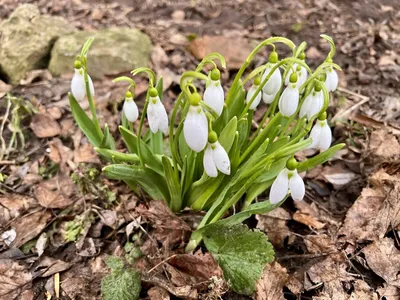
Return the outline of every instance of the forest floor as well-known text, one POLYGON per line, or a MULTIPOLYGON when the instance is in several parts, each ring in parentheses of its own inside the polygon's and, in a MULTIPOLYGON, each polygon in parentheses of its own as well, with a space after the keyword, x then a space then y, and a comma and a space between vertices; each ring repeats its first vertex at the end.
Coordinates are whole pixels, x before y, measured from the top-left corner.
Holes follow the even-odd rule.
MULTIPOLYGON (((306 196, 304 201, 295 203, 290 199, 281 207, 268 214, 251 218, 246 224, 265 232, 274 246, 277 259, 265 272, 257 287, 256 299, 400 299, 400 2, 391 0, 330 1, 326 0, 282 1, 231 0, 181 1, 122 0, 98 2, 93 0, 25 1, 1 0, 0 5, 0 21, 7 18, 20 3, 35 3, 43 13, 65 17, 78 29, 90 30, 115 26, 135 27, 149 34, 154 45, 150 66, 165 78, 165 105, 169 110, 179 91, 179 75, 197 66, 199 51, 217 48, 227 57, 229 69, 222 76, 224 85, 229 86, 239 65, 251 50, 251 41, 264 39, 271 36, 282 36, 292 39, 295 44, 307 41, 307 61, 312 68, 320 64, 330 48, 319 38, 322 33, 332 36, 338 48, 334 62, 341 66, 339 89, 334 94, 328 112, 335 143, 345 142, 346 146, 329 162, 305 174, 306 196), (204 41, 203 36, 220 36, 220 41, 212 47, 204 41), (196 47, 188 40, 198 37, 196 47)), ((138 267, 142 269, 142 299, 195 298, 212 299, 219 295, 224 299, 249 299, 228 291, 224 283, 207 281, 218 269, 209 253, 196 252, 193 261, 182 253, 190 233, 184 228, 190 228, 201 215, 189 211, 175 217, 162 205, 149 201, 144 195, 136 196, 124 185, 101 176, 101 161, 75 124, 68 106, 68 97, 71 75, 54 78, 46 70, 31 73, 22 84, 12 87, 0 81, 0 115, 5 115, 7 92, 34 105, 37 113, 31 116, 21 115, 21 126, 26 146, 15 148, 0 161, 0 232, 12 229, 18 234, 10 249, 6 241, 0 241, 0 282, 0 299, 57 299, 101 299, 101 279, 109 272, 104 259, 110 255, 123 256, 132 250, 125 246, 134 233, 143 256, 138 267), (52 138, 39 138, 49 131, 56 131, 52 138)), ((110 83, 112 78, 94 82, 99 113, 115 134, 119 123, 124 87, 110 83)), ((138 105, 142 108, 146 86, 144 81, 138 85, 138 105)), ((2 133, 7 143, 12 133, 7 125, 2 133)), ((265 110, 265 105, 256 113, 256 122, 265 110)), ((265 55, 257 58, 258 65, 267 59, 265 55)))

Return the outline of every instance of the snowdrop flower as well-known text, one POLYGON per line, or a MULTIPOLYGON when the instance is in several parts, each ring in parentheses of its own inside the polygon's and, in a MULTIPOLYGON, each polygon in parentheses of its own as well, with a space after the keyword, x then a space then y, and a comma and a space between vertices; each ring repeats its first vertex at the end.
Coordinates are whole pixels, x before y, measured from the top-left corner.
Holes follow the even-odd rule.
POLYGON ((316 84, 313 91, 307 96, 303 103, 299 114, 302 119, 305 115, 306 116, 309 121, 312 117, 320 112, 323 106, 324 102, 324 97, 322 92, 320 83, 316 83, 316 84))
POLYGON ((330 146, 332 141, 332 133, 326 119, 326 112, 324 112, 321 116, 316 122, 316 123, 312 129, 310 135, 312 142, 310 146, 307 148, 317 149, 321 149, 319 150, 323 151, 327 150, 330 146))
POLYGON ((204 154, 203 163, 204 169, 207 175, 211 177, 217 177, 218 173, 218 170, 226 175, 230 175, 230 161, 228 155, 226 151, 220 144, 217 139, 217 134, 214 132, 210 132, 208 139, 208 145, 206 149, 204 154))
POLYGON ((203 110, 199 104, 201 98, 198 93, 193 93, 189 99, 190 103, 189 110, 183 125, 183 131, 185 140, 188 145, 193 151, 198 152, 202 151, 206 146, 208 138, 208 121, 206 116, 203 110))
POLYGON ((281 96, 278 103, 279 109, 282 115, 288 117, 292 116, 296 111, 298 106, 299 100, 299 93, 297 81, 298 80, 297 75, 296 73, 292 73, 290 77, 290 83, 285 89, 281 95, 281 96))
MULTIPOLYGON (((246 98, 246 104, 248 104, 257 90, 259 86, 260 82, 260 78, 258 76, 254 81, 254 83, 248 92, 246 98)), ((256 96, 248 109, 255 110, 259 104, 261 100, 261 90, 256 96)))
MULTIPOLYGON (((83 69, 80 61, 75 61, 74 66, 74 75, 71 82, 71 92, 74 97, 77 101, 81 101, 85 98, 86 94, 86 89, 84 77, 84 71, 83 69)), ((93 83, 91 78, 88 74, 89 87, 91 95, 94 96, 94 93, 95 95, 93 83)))
POLYGON ((289 190, 294 201, 299 201, 303 200, 305 193, 305 187, 303 179, 301 178, 296 169, 297 163, 294 158, 288 160, 287 167, 283 169, 276 178, 271 187, 269 196, 269 200, 271 204, 275 204, 281 202, 286 196, 289 190))
POLYGON ((267 104, 271 104, 274 101, 276 94, 274 94, 270 95, 263 92, 262 97, 263 102, 267 104))
POLYGON ((124 101, 123 107, 123 111, 125 116, 127 120, 131 122, 135 122, 138 118, 139 115, 138 108, 134 100, 133 101, 132 93, 128 91, 126 94, 125 103, 124 101))
MULTIPOLYGON (((276 94, 279 90, 281 88, 282 80, 281 74, 279 68, 277 68, 272 74, 266 83, 263 87, 263 93, 264 93, 271 96, 269 97, 275 96, 276 94)), ((277 52, 273 51, 270 55, 269 57, 269 61, 260 81, 263 82, 267 76, 268 76, 272 69, 278 61, 278 56, 277 52)), ((266 99, 270 99, 267 96, 266 99)), ((263 97, 264 103, 265 101, 263 97)), ((269 103, 271 102, 267 102, 265 103, 269 103)))
POLYGON ((150 129, 154 134, 160 131, 166 134, 168 130, 168 117, 164 106, 161 102, 157 89, 153 87, 149 91, 149 104, 147 109, 147 113, 148 121, 150 129))
POLYGON ((215 110, 219 117, 220 116, 222 112, 224 104, 224 91, 220 81, 220 72, 218 69, 214 69, 211 73, 211 81, 204 93, 203 98, 204 103, 205 103, 215 110))
MULTIPOLYGON (((297 64, 293 64, 293 69, 295 69, 298 77, 298 82, 297 82, 299 87, 303 85, 306 81, 308 77, 308 73, 306 68, 297 64)), ((292 67, 288 73, 285 79, 285 85, 288 85, 290 80, 290 77, 293 73, 292 67)))
POLYGON ((337 72, 332 67, 328 67, 326 71, 326 77, 325 84, 328 91, 328 92, 332 92, 336 90, 338 86, 339 80, 339 78, 337 72))

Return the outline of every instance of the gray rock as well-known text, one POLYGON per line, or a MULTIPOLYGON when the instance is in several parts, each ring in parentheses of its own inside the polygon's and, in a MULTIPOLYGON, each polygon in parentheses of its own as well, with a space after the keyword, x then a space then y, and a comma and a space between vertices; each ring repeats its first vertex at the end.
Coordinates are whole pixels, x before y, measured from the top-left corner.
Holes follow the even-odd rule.
POLYGON ((29 4, 25 4, 18 7, 8 19, 3 21, 0 25, 0 73, 12 84, 18 84, 20 80, 24 78, 25 73, 32 70, 47 67, 50 52, 54 43, 60 36, 74 32, 74 27, 61 17, 56 17, 45 15, 40 15, 39 9, 35 5, 29 4))
POLYGON ((112 28, 91 32, 78 32, 68 35, 59 38, 55 44, 52 51, 49 67, 50 72, 55 76, 59 76, 60 74, 73 72, 73 67, 74 61, 86 40, 90 37, 94 37, 95 39, 88 53, 88 66, 90 77, 99 79, 106 75, 113 75, 133 70, 134 68, 147 66, 151 53, 152 46, 149 37, 137 29, 121 28, 112 28))

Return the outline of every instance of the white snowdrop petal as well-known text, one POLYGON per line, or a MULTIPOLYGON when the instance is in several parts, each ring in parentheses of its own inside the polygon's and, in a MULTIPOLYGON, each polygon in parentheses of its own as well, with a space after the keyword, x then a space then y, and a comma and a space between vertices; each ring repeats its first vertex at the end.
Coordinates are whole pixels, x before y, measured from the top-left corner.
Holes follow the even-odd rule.
POLYGON ((331 91, 335 91, 337 88, 339 83, 339 79, 338 74, 336 71, 337 70, 333 70, 329 73, 331 73, 331 91))
POLYGON ((287 194, 289 185, 288 172, 288 171, 285 167, 279 174, 276 178, 271 187, 269 196, 269 200, 271 204, 275 204, 278 203, 284 199, 287 194))
POLYGON ((88 76, 89 88, 92 96, 96 95, 95 94, 95 92, 93 82, 89 74, 88 76))
POLYGON ((306 98, 303 103, 300 110, 299 114, 300 118, 302 118, 309 115, 308 114, 308 113, 310 109, 311 104, 312 104, 314 96, 311 92, 306 98))
MULTIPOLYGON (((253 85, 248 92, 246 98, 246 103, 249 103, 255 93, 258 88, 258 86, 253 85)), ((251 104, 249 108, 250 109, 255 110, 259 104, 261 100, 261 91, 260 91, 255 98, 251 104)))
POLYGON ((154 134, 158 132, 159 128, 159 123, 160 119, 158 115, 158 111, 157 104, 155 104, 151 101, 150 101, 147 109, 147 113, 148 121, 150 129, 154 134))
POLYGON ((299 98, 299 92, 296 86, 294 89, 291 84, 287 87, 286 87, 281 96, 279 102, 279 109, 282 114, 283 115, 289 117, 293 115, 295 113, 298 106, 299 98))
POLYGON ((285 85, 289 85, 290 79, 291 74, 293 73, 293 69, 296 70, 297 68, 297 64, 293 64, 292 67, 290 67, 288 72, 287 73, 285 80, 285 85))
POLYGON ((83 71, 82 72, 81 70, 82 74, 80 74, 80 70, 76 69, 73 77, 71 81, 71 92, 74 97, 77 101, 81 101, 85 98, 86 94, 85 84, 84 80, 83 71))
MULTIPOLYGON (((282 79, 281 74, 279 68, 277 68, 273 73, 266 83, 263 87, 263 92, 269 95, 271 95, 276 94, 279 90, 280 88, 282 83, 282 79)), ((264 72, 261 81, 262 83, 264 80, 269 74, 271 70, 274 66, 274 64, 271 64, 264 72)))
POLYGON ((307 118, 310 119, 314 116, 319 113, 322 108, 323 104, 323 95, 322 91, 318 92, 316 94, 313 98, 312 104, 310 104, 309 109, 307 113, 307 118))
POLYGON ((217 168, 214 161, 213 155, 213 151, 211 148, 211 144, 210 146, 209 144, 204 153, 203 162, 204 169, 207 175, 211 177, 217 177, 218 173, 217 168))
POLYGON ((308 77, 308 73, 306 69, 303 67, 301 67, 300 73, 298 86, 300 87, 301 86, 305 83, 308 77))
POLYGON ((134 99, 129 99, 124 102, 123 109, 125 116, 130 122, 134 122, 138 119, 139 111, 138 113, 138 108, 136 104, 133 100, 134 99))
POLYGON ((208 125, 207 118, 204 113, 200 106, 191 106, 184 122, 184 128, 183 128, 185 140, 188 145, 193 151, 198 152, 202 151, 205 147, 207 143, 208 137, 208 125))
POLYGON ((161 102, 162 101, 158 101, 156 108, 157 108, 157 113, 159 120, 159 130, 165 134, 167 133, 168 129, 168 116, 164 106, 161 102))
POLYGON ((276 94, 274 94, 270 95, 263 92, 262 98, 263 102, 267 104, 271 104, 274 101, 276 94))
POLYGON ((227 175, 230 175, 230 160, 228 155, 226 151, 219 142, 216 142, 216 143, 212 145, 216 148, 213 149, 213 156, 215 164, 218 170, 223 173, 227 175))
POLYGON ((298 201, 299 201, 303 200, 305 193, 305 187, 303 179, 300 176, 297 172, 297 170, 291 171, 292 173, 292 175, 290 179, 289 180, 289 187, 293 200, 298 201))
POLYGON ((323 151, 327 150, 330 146, 332 141, 332 133, 330 128, 326 120, 322 121, 321 122, 321 128, 318 146, 318 148, 322 150, 323 151))
POLYGON ((318 120, 315 125, 313 127, 311 131, 310 136, 312 140, 312 142, 308 148, 309 149, 315 149, 318 147, 320 139, 321 127, 320 123, 318 120))
POLYGON ((220 80, 216 81, 211 81, 210 85, 207 87, 204 93, 203 97, 203 101, 208 105, 214 109, 218 115, 219 117, 221 114, 223 109, 224 101, 224 94, 223 89, 219 81, 220 80))

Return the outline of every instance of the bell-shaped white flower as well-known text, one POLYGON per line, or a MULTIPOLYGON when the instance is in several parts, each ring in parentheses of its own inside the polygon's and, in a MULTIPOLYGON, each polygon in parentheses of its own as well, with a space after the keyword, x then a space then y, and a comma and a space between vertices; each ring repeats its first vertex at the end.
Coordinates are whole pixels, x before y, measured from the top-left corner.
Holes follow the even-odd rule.
POLYGON ((207 147, 204 153, 203 164, 206 174, 211 177, 217 177, 218 173, 217 169, 218 170, 226 175, 230 175, 230 161, 227 153, 223 147, 222 147, 218 141, 212 143, 209 142, 207 147))
POLYGON ((326 79, 325 84, 328 91, 328 92, 332 92, 336 90, 338 86, 339 82, 339 78, 337 72, 331 67, 326 70, 326 79))
POLYGON ((322 91, 313 91, 307 96, 302 105, 299 114, 302 119, 305 115, 306 116, 309 121, 312 117, 320 112, 323 106, 324 102, 324 97, 322 91))
POLYGON ((299 93, 298 86, 296 82, 297 78, 296 77, 296 73, 292 74, 292 81, 285 89, 281 95, 281 96, 278 103, 279 109, 282 115, 288 117, 292 116, 296 111, 298 107, 299 99, 299 93))
MULTIPOLYGON (((263 87, 262 89, 264 94, 271 95, 275 95, 279 90, 281 88, 282 80, 281 74, 279 68, 277 68, 273 73, 266 83, 263 87)), ((261 82, 263 82, 267 76, 268 76, 275 64, 271 63, 268 63, 268 65, 263 74, 261 80, 261 82)))
MULTIPOLYGON (((256 92, 259 86, 260 85, 256 85, 254 83, 248 92, 246 98, 246 103, 248 104, 252 98, 253 96, 256 92)), ((254 110, 256 109, 259 104, 261 100, 261 90, 256 96, 253 101, 249 107, 249 109, 254 110)))
POLYGON ((198 152, 202 151, 206 146, 208 138, 208 121, 206 116, 202 108, 198 105, 195 106, 190 104, 188 113, 184 122, 183 131, 185 140, 188 145, 193 151, 198 152))
POLYGON ((271 104, 274 100, 276 96, 276 94, 274 94, 270 95, 263 92, 262 97, 263 102, 267 104, 271 104))
POLYGON ((160 131, 166 134, 168 130, 168 116, 164 106, 161 101, 157 93, 157 96, 152 97, 150 94, 150 97, 147 112, 148 121, 150 129, 154 134, 160 131))
POLYGON ((305 193, 305 187, 303 179, 301 178, 296 169, 291 170, 284 168, 279 174, 276 178, 271 187, 269 196, 269 200, 271 204, 275 204, 281 202, 286 196, 289 190, 294 201, 298 201, 303 200, 305 193))
POLYGON ((211 80, 210 84, 209 85, 205 90, 203 97, 203 101, 208 105, 215 110, 219 117, 220 116, 223 110, 224 102, 224 91, 222 86, 220 80, 211 80))
POLYGON ((135 122, 138 118, 139 114, 138 108, 134 100, 133 99, 132 94, 129 92, 127 92, 124 104, 123 105, 123 111, 125 116, 127 120, 131 122, 135 122))
POLYGON ((293 69, 296 70, 296 72, 298 76, 298 83, 297 81, 298 87, 301 87, 306 81, 308 77, 308 73, 306 68, 302 66, 297 64, 293 64, 293 68, 294 69, 290 68, 290 69, 285 79, 285 85, 288 85, 289 83, 291 74, 293 74, 293 70, 293 69))
POLYGON ((311 131, 310 136, 312 140, 312 141, 311 145, 307 148, 314 149, 319 149, 323 151, 327 150, 330 146, 332 141, 332 133, 326 119, 324 120, 317 120, 311 131))
MULTIPOLYGON (((85 98, 86 94, 86 87, 84 77, 84 72, 82 68, 75 68, 74 71, 74 75, 71 82, 71 92, 74 97, 77 101, 81 101, 85 98)), ((88 74, 88 79, 90 92, 93 97, 95 93, 93 83, 91 78, 88 74)))

